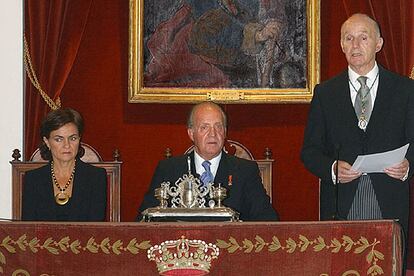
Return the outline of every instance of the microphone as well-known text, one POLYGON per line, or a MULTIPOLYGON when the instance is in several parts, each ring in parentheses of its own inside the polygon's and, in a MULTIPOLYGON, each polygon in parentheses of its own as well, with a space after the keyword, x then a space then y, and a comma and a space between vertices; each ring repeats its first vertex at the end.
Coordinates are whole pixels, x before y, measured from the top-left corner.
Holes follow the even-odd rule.
POLYGON ((334 172, 335 176, 334 191, 334 202, 335 212, 333 216, 333 220, 342 220, 342 219, 339 215, 339 206, 338 202, 339 198, 339 190, 338 185, 340 184, 339 181, 339 163, 340 149, 340 145, 338 144, 335 145, 336 158, 335 163, 336 161, 336 167, 334 172))

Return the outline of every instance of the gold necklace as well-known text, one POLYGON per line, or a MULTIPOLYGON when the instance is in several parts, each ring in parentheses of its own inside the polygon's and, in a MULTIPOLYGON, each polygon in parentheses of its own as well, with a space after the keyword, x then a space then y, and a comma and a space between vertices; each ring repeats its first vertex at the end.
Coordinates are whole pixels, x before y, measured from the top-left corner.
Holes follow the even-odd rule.
POLYGON ((54 163, 52 160, 51 165, 51 172, 53 183, 58 189, 59 191, 55 196, 55 200, 58 205, 64 205, 69 201, 70 197, 66 191, 66 190, 70 185, 72 183, 75 171, 75 167, 77 166, 74 166, 70 177, 67 182, 63 188, 61 188, 56 178, 54 171, 54 163))

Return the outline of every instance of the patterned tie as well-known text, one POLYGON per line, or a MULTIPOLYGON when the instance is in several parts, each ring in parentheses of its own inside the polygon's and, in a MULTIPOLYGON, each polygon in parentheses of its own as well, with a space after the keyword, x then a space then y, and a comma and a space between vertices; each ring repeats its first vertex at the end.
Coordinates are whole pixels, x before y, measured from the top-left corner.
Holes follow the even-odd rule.
POLYGON ((211 163, 208 161, 204 161, 202 164, 205 170, 202 174, 200 178, 204 186, 205 186, 209 183, 212 183, 214 178, 214 177, 210 169, 211 163))
POLYGON ((360 89, 357 91, 357 95, 356 97, 354 106, 356 115, 358 119, 358 125, 361 129, 365 131, 369 121, 372 110, 372 103, 370 93, 370 88, 366 85, 367 77, 363 76, 359 76, 357 80, 361 85, 360 89))
MULTIPOLYGON (((347 217, 347 219, 352 220, 381 219, 382 219, 382 215, 370 177, 368 174, 363 174, 360 178, 353 202, 347 217)), ((361 76, 357 79, 361 86, 359 90, 358 89, 354 107, 358 120, 358 126, 365 131, 371 115, 372 105, 370 94, 369 95, 370 90, 366 83, 367 77, 361 76)))

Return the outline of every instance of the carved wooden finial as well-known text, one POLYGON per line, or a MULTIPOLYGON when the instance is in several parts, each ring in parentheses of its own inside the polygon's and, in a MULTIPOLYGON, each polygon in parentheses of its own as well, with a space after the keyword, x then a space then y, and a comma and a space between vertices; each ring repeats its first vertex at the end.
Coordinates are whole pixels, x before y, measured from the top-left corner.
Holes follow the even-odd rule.
POLYGON ((171 157, 172 157, 172 150, 170 148, 166 148, 165 151, 164 155, 166 159, 167 157, 167 159, 171 157))
POLYGON ((265 160, 266 159, 272 159, 272 150, 270 148, 266 147, 264 153, 265 160))
POLYGON ((120 153, 118 149, 115 149, 113 155, 114 161, 118 162, 120 159, 120 153))
POLYGON ((13 160, 11 161, 15 162, 19 162, 22 160, 18 160, 21 158, 20 150, 18 149, 14 149, 13 152, 12 156, 13 160))

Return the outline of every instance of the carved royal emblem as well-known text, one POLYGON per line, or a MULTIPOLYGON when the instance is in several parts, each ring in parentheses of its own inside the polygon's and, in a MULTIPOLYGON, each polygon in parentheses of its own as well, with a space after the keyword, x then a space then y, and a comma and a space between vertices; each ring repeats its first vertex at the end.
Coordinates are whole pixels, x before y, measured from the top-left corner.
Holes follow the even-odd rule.
POLYGON ((218 258, 219 254, 219 249, 216 245, 200 240, 189 240, 182 236, 181 239, 165 241, 158 245, 152 246, 148 251, 148 259, 151 261, 155 261, 159 272, 162 275, 204 275, 210 272, 211 264, 212 260, 218 258))

